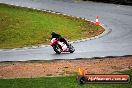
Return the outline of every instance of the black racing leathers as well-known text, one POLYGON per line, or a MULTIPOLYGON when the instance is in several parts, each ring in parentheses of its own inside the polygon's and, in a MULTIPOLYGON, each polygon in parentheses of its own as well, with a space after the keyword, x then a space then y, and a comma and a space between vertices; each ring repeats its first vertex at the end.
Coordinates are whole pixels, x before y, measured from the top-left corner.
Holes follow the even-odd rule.
POLYGON ((62 37, 62 36, 58 34, 54 34, 53 36, 52 34, 52 38, 56 38, 57 39, 61 42, 64 42, 68 47, 68 45, 67 41, 63 38, 62 37))

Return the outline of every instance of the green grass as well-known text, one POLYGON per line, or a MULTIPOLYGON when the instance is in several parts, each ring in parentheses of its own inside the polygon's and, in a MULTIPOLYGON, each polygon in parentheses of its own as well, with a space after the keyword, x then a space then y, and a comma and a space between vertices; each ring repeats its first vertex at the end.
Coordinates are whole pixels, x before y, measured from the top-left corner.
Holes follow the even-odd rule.
MULTIPOLYGON (((87 84, 81 85, 77 84, 76 79, 76 77, 74 76, 70 76, 68 77, 52 77, 36 78, 28 78, 12 79, 0 79, 0 88, 132 88, 132 80, 130 83, 126 84, 87 84)), ((130 74, 130 75, 132 79, 132 70, 128 70, 128 71, 121 72, 121 73, 126 74, 130 74)))
POLYGON ((49 43, 48 39, 51 37, 50 34, 53 30, 54 31, 60 34, 64 37, 70 40, 75 40, 83 38, 95 36, 100 34, 105 30, 101 27, 98 27, 94 24, 90 22, 88 22, 84 20, 79 19, 66 16, 53 14, 46 12, 39 11, 31 9, 24 8, 18 7, 2 4, 0 4, 0 48, 14 48, 28 46, 42 44, 49 44, 49 43))

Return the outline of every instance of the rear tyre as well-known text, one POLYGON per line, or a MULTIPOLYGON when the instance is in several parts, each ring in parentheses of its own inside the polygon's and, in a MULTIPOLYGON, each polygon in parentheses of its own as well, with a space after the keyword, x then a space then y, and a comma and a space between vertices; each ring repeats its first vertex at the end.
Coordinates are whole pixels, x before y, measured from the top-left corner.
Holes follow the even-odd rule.
POLYGON ((74 48, 70 43, 69 45, 69 52, 72 53, 76 50, 74 48))
POLYGON ((57 44, 53 46, 54 51, 58 54, 62 53, 61 52, 61 50, 58 44, 57 44))

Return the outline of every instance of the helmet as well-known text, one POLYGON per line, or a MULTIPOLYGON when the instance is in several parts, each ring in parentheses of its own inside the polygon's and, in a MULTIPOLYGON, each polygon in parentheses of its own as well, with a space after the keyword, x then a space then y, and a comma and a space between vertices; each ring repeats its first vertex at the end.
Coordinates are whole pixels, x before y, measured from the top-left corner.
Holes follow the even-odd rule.
POLYGON ((55 32, 51 32, 51 35, 57 34, 55 32))

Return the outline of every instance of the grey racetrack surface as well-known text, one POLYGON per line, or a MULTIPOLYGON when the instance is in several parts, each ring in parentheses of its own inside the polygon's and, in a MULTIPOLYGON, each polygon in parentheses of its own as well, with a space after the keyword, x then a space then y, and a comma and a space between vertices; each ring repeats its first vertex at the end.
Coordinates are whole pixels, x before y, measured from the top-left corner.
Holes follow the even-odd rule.
POLYGON ((78 43, 74 43, 73 46, 75 47, 76 51, 72 54, 61 54, 59 55, 55 54, 51 47, 38 48, 34 49, 29 49, 9 50, 1 50, 0 53, 0 61, 11 61, 30 60, 42 60, 61 59, 71 59, 78 58, 95 57, 114 56, 132 55, 132 6, 117 5, 111 4, 102 3, 84 2, 74 2, 70 0, 0 0, 1 3, 6 3, 18 5, 23 6, 29 7, 28 6, 35 8, 51 10, 75 16, 84 17, 93 21, 95 21, 95 18, 97 14, 100 18, 100 22, 106 25, 113 30, 108 34, 100 38, 88 41, 78 43))

